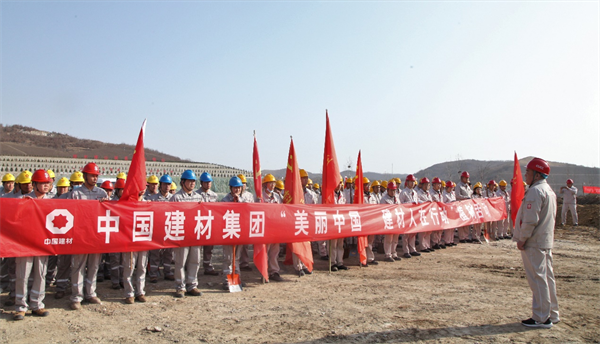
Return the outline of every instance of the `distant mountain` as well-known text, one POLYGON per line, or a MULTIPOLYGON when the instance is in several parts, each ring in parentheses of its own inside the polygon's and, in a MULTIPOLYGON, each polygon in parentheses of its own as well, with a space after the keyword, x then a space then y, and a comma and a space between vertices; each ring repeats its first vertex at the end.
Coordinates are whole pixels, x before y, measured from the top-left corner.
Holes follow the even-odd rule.
MULTIPOLYGON (((14 125, 8 126, 0 125, 0 155, 27 156, 62 157, 72 157, 75 155, 80 158, 98 156, 99 160, 105 157, 112 159, 116 156, 121 160, 126 156, 130 158, 135 148, 134 145, 105 143, 100 141, 81 139, 65 134, 44 131, 29 127, 18 125, 14 125)), ((185 161, 178 157, 163 153, 146 147, 145 152, 146 160, 151 161, 155 158, 157 161, 174 162, 180 162, 185 161)))
MULTIPOLYGON (((407 175, 403 174, 394 174, 396 175, 389 174, 385 174, 374 172, 363 172, 362 174, 370 180, 388 180, 392 178, 397 177, 403 178, 407 175)), ((277 170, 262 170, 262 175, 272 174, 278 179, 285 179, 286 169, 279 169, 277 170)), ((315 183, 321 183, 322 179, 322 173, 314 173, 307 171, 310 179, 315 183)), ((341 176, 345 177, 355 176, 355 171, 351 170, 341 171, 341 176)))

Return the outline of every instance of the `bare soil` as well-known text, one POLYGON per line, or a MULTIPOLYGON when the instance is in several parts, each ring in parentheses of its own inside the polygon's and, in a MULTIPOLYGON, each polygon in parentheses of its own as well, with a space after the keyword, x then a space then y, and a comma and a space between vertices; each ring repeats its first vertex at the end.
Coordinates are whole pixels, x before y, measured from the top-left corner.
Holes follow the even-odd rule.
POLYGON ((103 305, 84 305, 81 311, 69 311, 67 299, 54 300, 54 287, 49 288, 46 297, 46 305, 51 314, 44 319, 27 315, 24 321, 11 321, 14 307, 4 307, 0 319, 0 343, 148 343, 389 343, 412 342, 463 343, 485 342, 548 343, 600 342, 600 235, 597 227, 569 227, 556 229, 554 265, 562 321, 549 330, 525 328, 519 322, 531 315, 531 293, 526 280, 519 251, 511 241, 505 240, 482 245, 465 244, 397 262, 359 268, 355 256, 346 260, 351 270, 332 273, 326 272, 327 262, 319 260, 315 261, 316 273, 300 278, 291 273, 292 268, 281 265, 285 282, 262 284, 256 271, 243 273, 242 277, 248 285, 242 293, 230 293, 220 290, 221 276, 200 276, 200 288, 204 294, 199 297, 173 298, 173 282, 167 281, 146 285, 148 303, 124 304, 122 292, 110 289, 110 282, 99 283, 99 294, 103 305))

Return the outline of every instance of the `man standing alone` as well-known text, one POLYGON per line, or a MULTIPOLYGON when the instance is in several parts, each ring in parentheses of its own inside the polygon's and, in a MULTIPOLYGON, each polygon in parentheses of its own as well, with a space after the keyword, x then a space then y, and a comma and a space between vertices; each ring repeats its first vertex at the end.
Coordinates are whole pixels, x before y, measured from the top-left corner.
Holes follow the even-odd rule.
POLYGON ((532 317, 522 321, 523 326, 549 328, 560 321, 559 315, 555 281, 553 272, 552 257, 553 238, 557 205, 556 196, 546 180, 550 172, 550 166, 544 159, 534 158, 527 165, 525 177, 529 188, 526 192, 523 202, 516 216, 514 238, 521 253, 528 282, 533 294, 532 311, 532 317))
POLYGON ((577 198, 576 200, 577 192, 577 188, 573 186, 573 179, 568 179, 566 183, 568 185, 560 187, 560 193, 563 197, 563 202, 561 214, 561 219, 563 227, 566 223, 567 213, 569 211, 571 212, 572 220, 574 226, 578 226, 578 217, 576 208, 577 198))

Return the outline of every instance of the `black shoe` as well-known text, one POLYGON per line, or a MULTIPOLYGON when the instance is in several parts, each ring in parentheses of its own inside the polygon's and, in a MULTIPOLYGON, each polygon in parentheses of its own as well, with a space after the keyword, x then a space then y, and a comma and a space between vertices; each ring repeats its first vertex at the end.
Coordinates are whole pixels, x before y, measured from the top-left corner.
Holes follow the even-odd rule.
POLYGON ((348 270, 348 266, 347 268, 346 266, 342 264, 343 265, 337 265, 337 269, 340 270, 348 270))
POLYGON ((413 256, 421 256, 421 253, 417 252, 411 252, 410 255, 413 256))
POLYGON ((470 239, 464 240, 468 243, 470 243, 474 240, 470 239))
POLYGON ((405 258, 412 258, 412 255, 408 253, 407 253, 402 256, 405 258))
POLYGON ((370 265, 361 263, 360 266, 363 267, 367 267, 370 265))
POLYGON ((446 245, 444 244, 439 246, 441 247, 439 248, 443 249, 446 249, 446 245))
POLYGON ((249 266, 243 266, 245 267, 240 267, 240 270, 243 271, 250 271, 250 272, 254 270, 249 266))
POLYGON ((368 263, 368 264, 377 265, 379 264, 378 261, 374 260, 369 262, 368 263))
POLYGON ((336 265, 332 265, 331 267, 331 271, 338 271, 338 267, 336 265))
POLYGON ((305 272, 303 270, 299 270, 298 272, 298 276, 301 277, 305 276, 305 272))
POLYGON ((440 245, 439 244, 436 244, 432 247, 434 250, 441 249, 440 245))
POLYGON ((466 240, 459 240, 459 243, 466 243, 466 240))
POLYGON ((391 257, 387 257, 383 260, 386 262, 395 262, 395 259, 391 257))
POLYGON ((274 273, 270 275, 269 276, 269 281, 283 282, 283 279, 278 273, 274 273))
POLYGON ((310 275, 314 272, 308 270, 307 268, 303 268, 302 271, 304 271, 305 274, 310 275))
POLYGON ((428 249, 424 249, 419 252, 421 253, 427 253, 432 252, 428 249))
POLYGON ((217 271, 213 270, 205 270, 204 273, 204 275, 218 276, 220 274, 217 271))
POLYGON ((150 278, 150 283, 158 283, 158 279, 157 277, 154 277, 150 278))
POLYGON ((530 318, 526 320, 521 321, 522 325, 529 327, 536 328, 544 328, 548 329, 552 327, 553 325, 549 317, 544 323, 538 322, 530 318))
POLYGON ((321 256, 320 259, 326 261, 330 260, 329 259, 329 256, 321 256))

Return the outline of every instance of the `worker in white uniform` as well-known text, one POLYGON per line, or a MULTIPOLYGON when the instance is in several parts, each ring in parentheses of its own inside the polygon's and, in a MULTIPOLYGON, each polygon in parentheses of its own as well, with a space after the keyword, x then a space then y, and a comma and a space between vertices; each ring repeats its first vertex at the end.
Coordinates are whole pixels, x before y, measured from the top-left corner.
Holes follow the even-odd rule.
POLYGON ((578 190, 573 184, 573 179, 568 179, 566 183, 567 186, 562 186, 560 189, 560 193, 563 198, 563 202, 561 212, 561 223, 563 226, 566 224, 567 216, 567 212, 570 211, 572 218, 572 222, 574 226, 578 226, 577 201, 577 194, 578 190))
MULTIPOLYGON (((467 171, 463 171, 461 175, 461 180, 456 186, 455 191, 455 195, 456 201, 466 200, 467 199, 471 199, 473 192, 469 184, 469 180, 470 176, 467 171)), ((459 242, 463 243, 467 242, 469 235, 470 227, 469 225, 460 227, 458 229, 459 242)))
MULTIPOLYGON (((491 221, 487 223, 488 225, 488 236, 489 234, 491 240, 495 240, 495 241, 499 240, 498 235, 498 222, 500 221, 491 221)), ((488 199, 497 197, 496 194, 495 188, 496 184, 495 180, 490 180, 487 185, 486 189, 483 193, 483 197, 488 199)))
MULTIPOLYGON (((217 193, 211 190, 213 179, 211 175, 207 172, 203 172, 200 177, 200 181, 201 187, 196 191, 200 196, 202 202, 218 202, 218 197, 217 193)), ((203 247, 203 261, 204 275, 208 275, 217 276, 218 272, 214 270, 212 263, 212 255, 214 247, 213 245, 207 245, 203 247)))
POLYGON ((510 205, 511 201, 510 194, 507 190, 507 182, 504 180, 502 180, 498 183, 499 187, 499 191, 498 189, 495 196, 500 197, 504 200, 507 213, 507 218, 502 220, 498 221, 498 239, 510 239, 511 237, 508 232, 511 222, 511 215, 510 205))
MULTIPOLYGON (((249 251, 250 245, 240 245, 239 249, 240 257, 239 255, 240 265, 240 271, 252 271, 252 267, 249 264, 250 260, 250 256, 249 251)), ((243 202, 251 203, 255 203, 255 198, 253 194, 247 191, 247 180, 244 174, 238 174, 237 177, 241 180, 242 184, 241 195, 241 199, 243 199, 243 202)), ((236 256, 237 254, 237 248, 236 250, 236 256)))
MULTIPOLYGON (((279 275, 280 269, 279 262, 278 262, 280 247, 280 243, 266 244, 266 250, 268 258, 268 269, 269 281, 281 282, 284 279, 279 275)), ((274 191, 276 180, 272 174, 268 174, 263 177, 262 183, 263 191, 262 189, 263 203, 270 203, 279 204, 283 203, 282 197, 274 191)))
MULTIPOLYGON (((455 195, 453 190, 455 185, 451 180, 445 182, 445 187, 442 195, 443 203, 451 203, 456 201, 455 195)), ((444 230, 443 235, 443 240, 446 246, 457 246, 454 242, 454 238, 455 228, 452 228, 444 230)))
MULTIPOLYGON (((406 178, 405 187, 402 191, 399 196, 400 203, 405 204, 418 204, 418 198, 417 193, 414 189, 416 185, 416 179, 413 174, 409 174, 406 178)), ((406 233, 402 235, 403 258, 410 258, 413 256, 419 256, 422 254, 417 251, 415 246, 416 234, 406 234, 406 233)))
MULTIPOLYGON (((431 195, 429 191, 430 187, 430 180, 424 176, 419 182, 417 190, 417 198, 419 204, 428 202, 432 202, 431 195)), ((419 232, 419 248, 420 252, 431 252, 435 251, 431 248, 430 240, 431 242, 431 231, 425 232, 419 232)))
POLYGON ((521 321, 523 325, 530 327, 550 328, 560 321, 552 259, 552 253, 557 205, 556 195, 545 179, 550 175, 550 166, 544 159, 534 158, 527 165, 525 176, 526 182, 530 187, 526 192, 522 203, 516 217, 515 230, 513 240, 517 241, 517 246, 520 250, 527 279, 533 295, 532 310, 531 318, 521 321))
MULTIPOLYGON (((399 234, 385 234, 383 241, 385 256, 384 261, 389 262, 394 262, 401 259, 397 254, 397 249, 399 234)), ((399 198, 396 192, 398 188, 397 184, 393 180, 387 183, 387 187, 386 192, 381 198, 379 204, 385 204, 396 205, 401 203, 399 198)))
MULTIPOLYGON (((442 182, 440 178, 436 177, 432 179, 432 187, 430 191, 431 198, 433 202, 438 202, 443 203, 442 186, 442 182)), ((442 239, 443 230, 438 230, 431 232, 431 244, 433 249, 445 249, 446 247, 442 239)))

